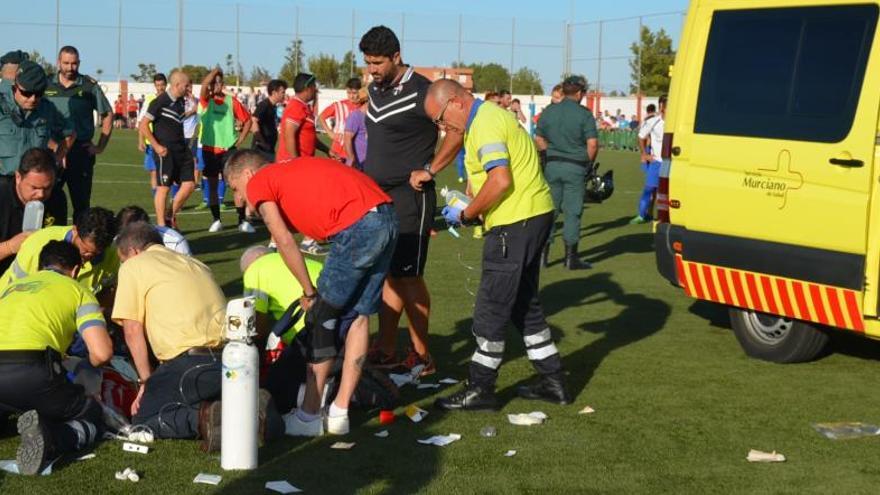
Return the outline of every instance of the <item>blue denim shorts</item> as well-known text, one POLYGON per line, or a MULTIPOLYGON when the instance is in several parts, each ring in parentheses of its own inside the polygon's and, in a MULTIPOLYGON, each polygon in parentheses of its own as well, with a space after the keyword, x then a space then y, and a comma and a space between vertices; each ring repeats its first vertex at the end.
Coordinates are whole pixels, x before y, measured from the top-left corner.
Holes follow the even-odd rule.
POLYGON ((324 300, 335 307, 354 311, 359 315, 371 315, 378 312, 384 281, 390 265, 398 233, 399 224, 391 204, 383 204, 376 207, 376 211, 370 211, 354 224, 335 235, 330 239, 332 243, 322 271, 318 279, 318 290, 324 300))

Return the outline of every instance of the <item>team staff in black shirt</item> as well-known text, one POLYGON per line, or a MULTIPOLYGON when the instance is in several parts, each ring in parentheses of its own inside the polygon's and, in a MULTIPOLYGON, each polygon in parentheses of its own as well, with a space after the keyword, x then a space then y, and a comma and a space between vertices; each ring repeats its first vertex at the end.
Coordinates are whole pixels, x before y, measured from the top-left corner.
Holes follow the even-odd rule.
POLYGON ((284 101, 287 84, 284 80, 275 79, 270 81, 267 86, 268 97, 259 103, 254 110, 252 127, 255 131, 252 143, 252 148, 274 158, 278 135, 278 119, 277 106, 284 101))
MULTIPOLYGON (((22 232, 22 228, 25 205, 31 201, 48 202, 51 196, 56 177, 56 164, 54 155, 46 148, 31 148, 23 154, 14 176, 14 181, 0 181, 0 272, 5 272, 14 259, 23 241, 29 236, 30 232, 22 232)), ((44 226, 51 225, 53 220, 49 213, 44 212, 44 226)))
POLYGON ((415 190, 410 184, 410 175, 417 170, 426 170, 431 179, 433 172, 452 160, 462 145, 462 136, 453 134, 446 137, 437 151, 438 131, 430 116, 425 113, 424 104, 430 81, 402 63, 399 41, 394 32, 382 25, 371 29, 362 37, 359 46, 368 70, 373 80, 369 87, 370 103, 367 112, 366 125, 369 142, 364 170, 392 198, 400 226, 398 239, 383 293, 383 303, 379 316, 379 341, 371 351, 370 360, 377 365, 390 365, 395 362, 396 334, 402 312, 407 314, 413 349, 403 364, 409 368, 424 364, 423 375, 434 372, 434 365, 427 348, 428 323, 430 310, 430 296, 423 277, 428 245, 436 204, 436 196, 433 179, 422 183, 415 190))
POLYGON ((194 160, 184 136, 183 123, 185 108, 184 95, 190 78, 182 71, 176 70, 171 74, 169 86, 166 91, 158 96, 151 102, 139 127, 140 132, 152 143, 152 150, 157 168, 157 189, 154 198, 157 225, 166 226, 166 202, 171 185, 176 183, 181 186, 173 199, 170 219, 172 228, 177 229, 176 216, 194 189, 194 160), (151 130, 150 123, 154 126, 151 130))

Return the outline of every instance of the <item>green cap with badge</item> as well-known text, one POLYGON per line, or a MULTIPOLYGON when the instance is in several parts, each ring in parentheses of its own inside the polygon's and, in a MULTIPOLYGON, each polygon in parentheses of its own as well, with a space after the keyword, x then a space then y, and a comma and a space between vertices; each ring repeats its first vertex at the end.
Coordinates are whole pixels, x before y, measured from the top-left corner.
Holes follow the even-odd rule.
POLYGON ((10 51, 3 55, 0 59, 0 65, 11 64, 19 64, 30 59, 29 54, 21 50, 13 50, 15 51, 10 51))
POLYGON ((21 89, 25 91, 41 93, 44 92, 48 84, 48 78, 43 68, 38 63, 27 60, 21 63, 16 74, 15 82, 21 89))

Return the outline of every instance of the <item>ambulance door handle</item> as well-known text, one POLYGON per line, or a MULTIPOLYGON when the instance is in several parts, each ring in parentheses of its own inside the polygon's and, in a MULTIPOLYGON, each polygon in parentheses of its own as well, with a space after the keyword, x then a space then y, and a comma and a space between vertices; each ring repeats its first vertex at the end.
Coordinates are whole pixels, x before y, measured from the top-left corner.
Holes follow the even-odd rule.
POLYGON ((864 161, 856 159, 850 159, 832 158, 828 161, 834 165, 850 168, 859 168, 864 166, 864 161))

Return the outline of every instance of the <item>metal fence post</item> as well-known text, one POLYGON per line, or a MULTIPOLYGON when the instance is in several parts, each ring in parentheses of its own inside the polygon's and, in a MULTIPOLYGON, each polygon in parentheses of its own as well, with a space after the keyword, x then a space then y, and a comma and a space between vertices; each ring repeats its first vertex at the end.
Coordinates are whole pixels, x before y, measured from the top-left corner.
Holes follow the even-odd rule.
POLYGON ((642 40, 643 22, 643 18, 640 16, 638 20, 638 35, 637 39, 638 47, 638 66, 637 89, 637 94, 641 95, 642 64, 642 51, 643 45, 642 40))
POLYGON ((117 80, 120 81, 122 80, 122 72, 121 68, 122 58, 122 45, 123 41, 122 28, 122 0, 117 0, 118 7, 117 26, 117 80))
POLYGON ((300 31, 299 27, 300 23, 300 10, 298 4, 295 8, 295 31, 294 56, 295 74, 298 74, 300 70, 299 64, 300 52, 300 31))
POLYGON ((236 80, 237 86, 241 86, 241 79, 242 79, 240 59, 240 4, 236 3, 235 6, 235 55, 236 65, 234 69, 236 76, 236 80))
POLYGON ((349 72, 349 78, 354 77, 355 75, 355 53, 356 19, 356 10, 352 9, 351 36, 351 45, 350 52, 351 54, 349 72))
POLYGON ((516 18, 512 18, 511 44, 510 63, 509 72, 510 76, 509 87, 509 92, 513 93, 514 66, 515 48, 515 42, 516 22, 516 18))
POLYGON ((602 49, 603 27, 604 21, 600 20, 599 22, 598 35, 598 44, 597 77, 597 90, 601 96, 602 91, 601 86, 602 59, 602 49))

